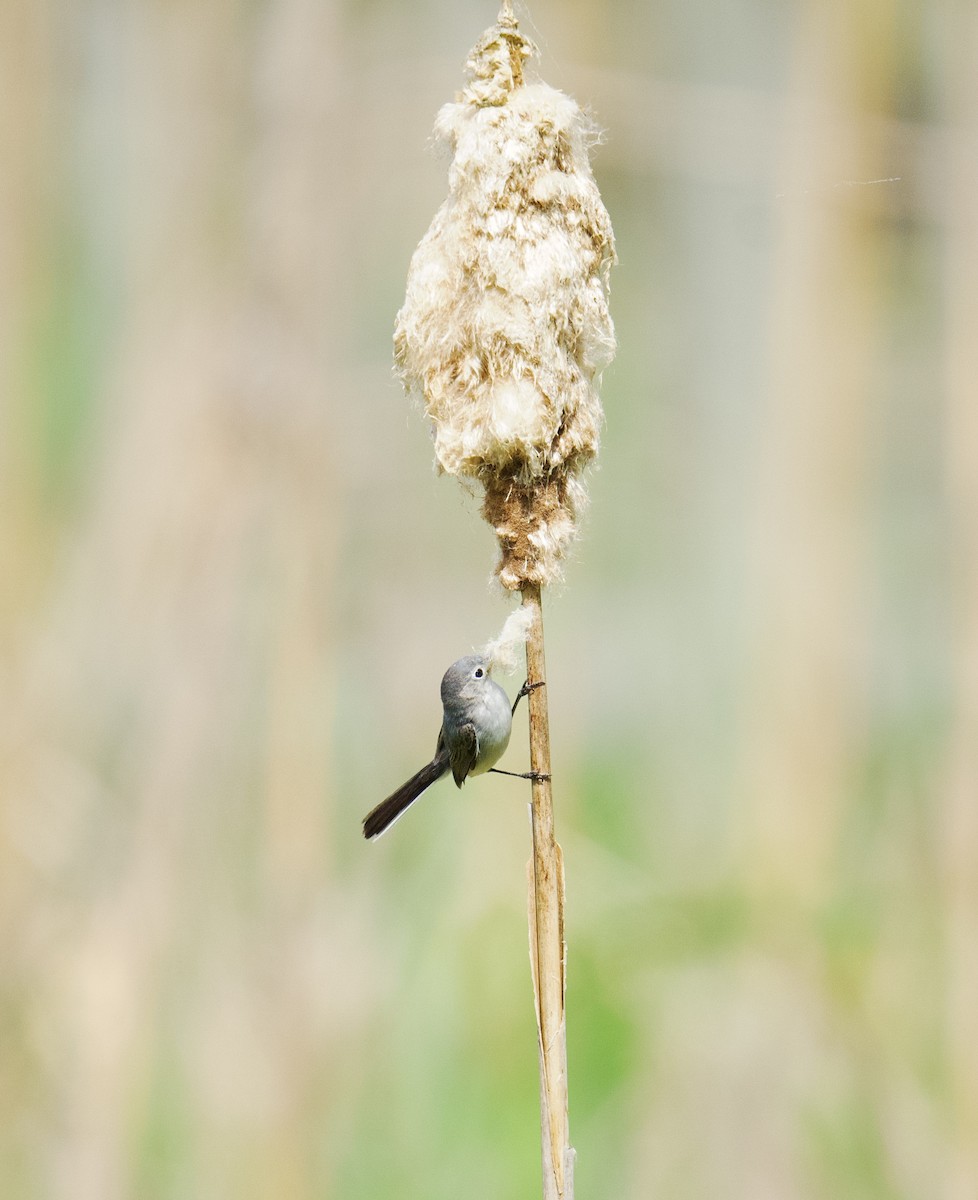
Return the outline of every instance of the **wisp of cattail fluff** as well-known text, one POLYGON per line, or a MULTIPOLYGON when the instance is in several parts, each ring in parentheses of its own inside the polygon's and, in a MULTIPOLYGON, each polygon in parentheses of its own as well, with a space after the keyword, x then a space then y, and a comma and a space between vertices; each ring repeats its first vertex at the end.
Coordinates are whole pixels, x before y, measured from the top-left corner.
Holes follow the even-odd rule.
POLYGON ((509 675, 516 671, 522 660, 522 653, 533 617, 533 611, 525 606, 520 606, 512 611, 507 618, 498 636, 490 641, 482 648, 481 653, 497 672, 509 675))
POLYGON ((559 577, 560 563, 576 531, 578 515, 587 496, 580 476, 597 453, 603 416, 597 388, 600 373, 613 357, 616 342, 608 307, 609 272, 615 257, 612 227, 589 166, 593 129, 573 99, 541 82, 525 83, 521 67, 534 50, 506 9, 476 45, 467 62, 470 84, 437 114, 436 133, 452 150, 448 195, 411 259, 405 301, 395 324, 395 361, 406 388, 419 399, 432 426, 438 468, 483 485, 483 515, 494 528, 502 551, 496 574, 508 589, 547 584, 559 577))

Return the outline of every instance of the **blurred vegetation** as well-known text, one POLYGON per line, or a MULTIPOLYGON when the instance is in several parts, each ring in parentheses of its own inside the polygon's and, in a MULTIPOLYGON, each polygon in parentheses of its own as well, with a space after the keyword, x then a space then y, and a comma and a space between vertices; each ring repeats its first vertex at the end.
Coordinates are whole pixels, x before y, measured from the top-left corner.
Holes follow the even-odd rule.
MULTIPOLYGON (((445 191, 445 161, 425 152, 434 112, 461 84, 463 58, 496 9, 473 3, 215 3, 6 0, 0 22, 0 704, 0 1196, 83 1199, 529 1196, 538 1188, 537 1070, 525 927, 526 794, 516 780, 437 788, 378 846, 363 845, 359 818, 429 753, 438 724, 437 685, 446 663, 499 631, 508 602, 486 587, 494 548, 473 502, 432 474, 426 431, 390 377, 390 336, 410 254, 445 191)), ((687 1200, 973 1200, 978 1193, 978 503, 978 19, 967 5, 821 0, 732 4, 538 1, 517 13, 543 51, 542 75, 591 106, 607 133, 595 169, 619 237, 612 301, 622 349, 604 384, 608 427, 585 536, 547 610, 558 827, 568 871, 570 1085, 579 1195, 687 1200)))

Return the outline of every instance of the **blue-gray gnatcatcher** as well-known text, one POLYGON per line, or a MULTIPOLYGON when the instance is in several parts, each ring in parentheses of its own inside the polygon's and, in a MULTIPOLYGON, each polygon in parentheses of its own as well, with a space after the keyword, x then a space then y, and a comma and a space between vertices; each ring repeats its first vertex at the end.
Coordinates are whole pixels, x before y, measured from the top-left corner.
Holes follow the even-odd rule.
POLYGON ((459 789, 469 776, 492 771, 521 778, 538 779, 538 774, 496 771, 495 764, 507 748, 512 728, 512 716, 520 699, 542 683, 524 683, 512 707, 504 689, 490 677, 491 664, 482 656, 466 656, 453 663, 442 679, 441 692, 444 714, 433 759, 367 815, 363 821, 363 834, 369 840, 383 832, 432 784, 450 770, 459 789))

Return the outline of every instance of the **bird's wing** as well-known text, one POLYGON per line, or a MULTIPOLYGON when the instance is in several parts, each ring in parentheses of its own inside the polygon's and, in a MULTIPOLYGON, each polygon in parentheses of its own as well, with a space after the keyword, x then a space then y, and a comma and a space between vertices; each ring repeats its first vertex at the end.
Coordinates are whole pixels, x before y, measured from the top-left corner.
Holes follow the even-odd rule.
POLYGON ((458 727, 452 738, 452 743, 449 748, 449 760, 456 785, 460 787, 477 762, 479 749, 478 739, 474 725, 467 723, 458 727))

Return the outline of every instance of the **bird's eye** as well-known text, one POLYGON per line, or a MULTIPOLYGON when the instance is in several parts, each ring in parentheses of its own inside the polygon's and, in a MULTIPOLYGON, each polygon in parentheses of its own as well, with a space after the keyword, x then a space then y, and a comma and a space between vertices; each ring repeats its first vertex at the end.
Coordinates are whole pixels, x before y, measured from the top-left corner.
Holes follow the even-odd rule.
POLYGON ((483 678, 485 672, 482 667, 477 667, 474 672, 474 677, 478 679, 483 678))

